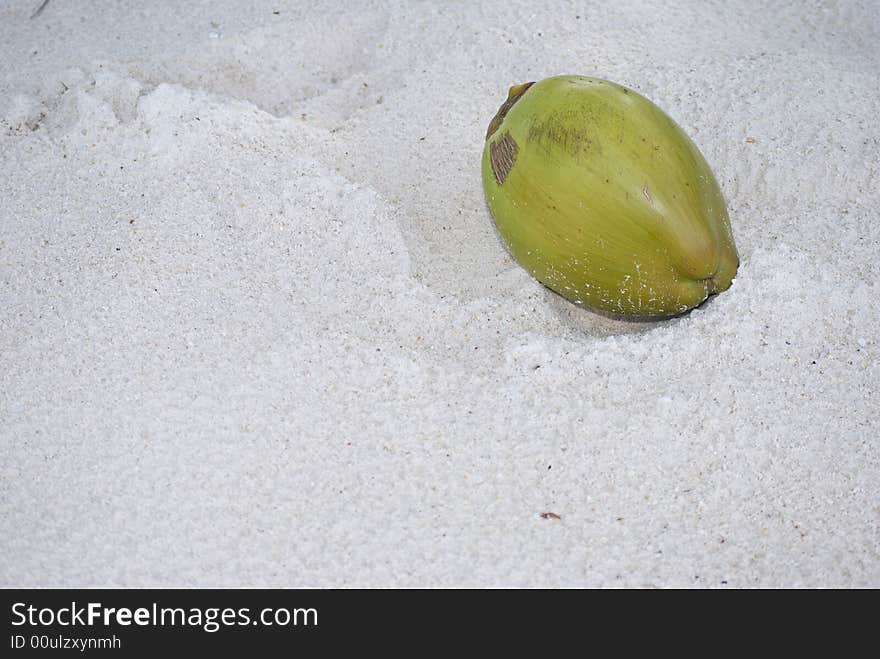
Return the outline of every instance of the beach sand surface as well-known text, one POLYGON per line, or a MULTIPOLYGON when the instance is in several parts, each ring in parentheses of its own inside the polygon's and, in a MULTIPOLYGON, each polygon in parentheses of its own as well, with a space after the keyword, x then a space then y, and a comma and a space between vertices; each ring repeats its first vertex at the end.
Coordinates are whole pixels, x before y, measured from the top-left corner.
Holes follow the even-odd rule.
POLYGON ((37 0, 2 0, 0 8, 0 586, 628 586, 633 587, 880 586, 880 16, 875 2, 677 2, 634 0, 612 3, 506 2, 52 1, 34 18, 37 0), (688 315, 659 323, 620 322, 577 308, 538 284, 505 253, 484 201, 479 169, 486 127, 511 85, 564 73, 599 76, 624 84, 653 100, 682 126, 709 161, 727 200, 742 265, 732 288, 688 315))

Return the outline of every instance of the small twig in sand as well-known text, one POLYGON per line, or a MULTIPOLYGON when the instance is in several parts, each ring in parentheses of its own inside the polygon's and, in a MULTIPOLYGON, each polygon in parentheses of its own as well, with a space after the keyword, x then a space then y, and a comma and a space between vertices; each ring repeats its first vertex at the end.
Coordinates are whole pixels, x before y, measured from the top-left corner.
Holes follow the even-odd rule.
POLYGON ((31 16, 30 18, 33 19, 39 16, 43 11, 48 4, 50 0, 43 0, 42 2, 36 10, 31 16))

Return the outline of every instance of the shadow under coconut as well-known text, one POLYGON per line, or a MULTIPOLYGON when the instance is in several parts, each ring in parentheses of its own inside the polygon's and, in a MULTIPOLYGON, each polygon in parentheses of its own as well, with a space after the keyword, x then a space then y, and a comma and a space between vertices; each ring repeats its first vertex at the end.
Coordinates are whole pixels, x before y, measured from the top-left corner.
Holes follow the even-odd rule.
POLYGON ((680 314, 663 318, 656 318, 641 316, 626 316, 613 314, 574 304, 548 287, 544 286, 546 300, 551 310, 565 326, 587 335, 602 337, 614 335, 634 335, 646 333, 667 323, 687 317, 696 309, 705 309, 713 303, 718 294, 711 295, 699 305, 680 314))

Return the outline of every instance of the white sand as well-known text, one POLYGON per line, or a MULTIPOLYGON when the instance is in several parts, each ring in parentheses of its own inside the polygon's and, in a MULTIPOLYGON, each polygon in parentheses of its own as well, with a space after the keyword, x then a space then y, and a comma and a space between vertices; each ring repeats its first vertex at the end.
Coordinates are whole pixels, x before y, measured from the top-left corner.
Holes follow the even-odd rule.
POLYGON ((764 1, 583 3, 386 3, 220 2, 53 0, 39 18, 29 19, 39 0, 2 0, 0 6, 0 566, 1 585, 536 586, 880 586, 880 13, 875 2, 801 3, 768 12, 764 1), (659 104, 691 134, 713 167, 727 198, 742 263, 734 288, 688 316, 660 323, 619 323, 576 308, 537 284, 506 256, 483 200, 479 170, 485 127, 512 84, 560 73, 599 75, 633 87, 659 104))

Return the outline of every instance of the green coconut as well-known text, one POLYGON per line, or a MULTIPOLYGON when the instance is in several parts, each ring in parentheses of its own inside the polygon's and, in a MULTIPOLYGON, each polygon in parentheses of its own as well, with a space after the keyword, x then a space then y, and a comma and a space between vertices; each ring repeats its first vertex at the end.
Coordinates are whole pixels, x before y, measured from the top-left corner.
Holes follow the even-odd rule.
POLYGON ((501 238, 516 261, 540 282, 574 303, 613 315, 654 318, 681 314, 731 286, 739 261, 722 192, 705 159, 681 128, 651 101, 631 90, 606 80, 579 76, 559 76, 511 87, 508 97, 488 127, 482 165, 482 177, 488 204, 501 238))

